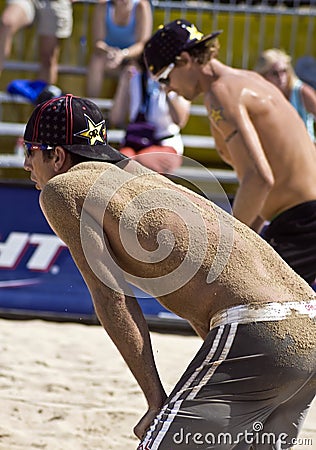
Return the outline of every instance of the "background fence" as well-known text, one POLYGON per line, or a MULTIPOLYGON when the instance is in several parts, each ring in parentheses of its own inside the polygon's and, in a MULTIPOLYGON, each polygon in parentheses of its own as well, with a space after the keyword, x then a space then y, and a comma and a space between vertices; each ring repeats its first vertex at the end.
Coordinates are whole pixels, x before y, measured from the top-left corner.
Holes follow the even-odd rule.
MULTIPOLYGON (((316 0, 305 2, 298 0, 287 2, 283 0, 277 0, 273 2, 266 0, 259 1, 249 0, 242 2, 238 0, 215 1, 168 1, 152 0, 152 5, 154 17, 154 31, 159 25, 180 17, 186 18, 194 23, 205 33, 222 28, 223 32, 220 38, 221 48, 221 59, 227 64, 245 68, 252 68, 259 54, 263 49, 271 47, 281 47, 291 55, 294 61, 298 58, 305 55, 316 56, 316 0)), ((75 1, 74 6, 74 30, 71 38, 63 42, 60 60, 60 70, 61 74, 69 72, 80 75, 85 73, 91 50, 92 25, 91 20, 94 1, 75 1)), ((5 66, 9 71, 29 70, 34 71, 37 67, 37 50, 36 27, 31 26, 27 29, 19 32, 15 39, 12 56, 5 66)), ((0 10, 4 7, 6 1, 0 0, 0 10)))

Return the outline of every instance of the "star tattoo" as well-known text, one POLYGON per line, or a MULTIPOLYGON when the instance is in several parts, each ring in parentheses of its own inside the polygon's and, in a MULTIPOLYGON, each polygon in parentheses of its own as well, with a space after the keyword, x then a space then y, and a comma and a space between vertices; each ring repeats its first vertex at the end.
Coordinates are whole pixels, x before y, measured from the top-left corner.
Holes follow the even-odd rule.
POLYGON ((224 120, 222 113, 223 109, 222 108, 214 109, 212 107, 211 111, 211 115, 210 116, 211 120, 212 120, 217 124, 220 120, 224 120))

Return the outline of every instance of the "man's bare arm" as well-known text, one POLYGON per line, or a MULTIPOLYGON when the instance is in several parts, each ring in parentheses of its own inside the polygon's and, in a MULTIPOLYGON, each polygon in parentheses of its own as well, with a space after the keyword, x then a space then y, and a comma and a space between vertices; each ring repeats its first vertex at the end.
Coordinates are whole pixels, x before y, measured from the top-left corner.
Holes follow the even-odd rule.
POLYGON ((87 222, 81 225, 81 236, 80 232, 80 222, 65 199, 46 186, 41 196, 41 206, 45 215, 56 234, 63 240, 68 247, 77 266, 85 280, 91 294, 98 318, 121 354, 136 379, 146 398, 149 410, 157 412, 164 402, 166 395, 161 383, 154 360, 148 327, 140 307, 136 299, 128 294, 132 292, 123 277, 122 272, 114 259, 110 257, 109 244, 103 230, 95 220, 89 216, 87 222), (66 221, 64 211, 68 212, 66 221))
POLYGON ((268 195, 274 183, 274 177, 269 163, 263 149, 256 130, 245 108, 240 106, 240 112, 235 119, 235 125, 238 129, 238 133, 227 146, 230 154, 233 166, 236 170, 239 182, 239 187, 235 196, 233 207, 233 213, 235 217, 249 226, 251 226, 257 218, 261 216, 264 205, 268 195))
POLYGON ((211 123, 211 132, 213 137, 215 141, 216 149, 219 155, 224 162, 232 166, 232 161, 227 146, 223 137, 220 131, 211 123))

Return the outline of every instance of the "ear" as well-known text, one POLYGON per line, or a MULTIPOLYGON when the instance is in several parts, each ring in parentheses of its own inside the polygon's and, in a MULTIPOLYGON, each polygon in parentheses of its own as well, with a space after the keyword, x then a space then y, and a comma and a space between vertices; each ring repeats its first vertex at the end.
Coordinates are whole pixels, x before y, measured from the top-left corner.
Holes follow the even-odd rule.
POLYGON ((183 65, 187 64, 192 63, 193 60, 191 55, 186 51, 182 51, 179 57, 177 57, 177 61, 179 62, 181 61, 183 65))
POLYGON ((56 146, 54 150, 53 158, 54 164, 54 168, 56 172, 60 172, 64 170, 65 166, 66 164, 67 166, 68 156, 68 155, 64 148, 60 146, 56 146))

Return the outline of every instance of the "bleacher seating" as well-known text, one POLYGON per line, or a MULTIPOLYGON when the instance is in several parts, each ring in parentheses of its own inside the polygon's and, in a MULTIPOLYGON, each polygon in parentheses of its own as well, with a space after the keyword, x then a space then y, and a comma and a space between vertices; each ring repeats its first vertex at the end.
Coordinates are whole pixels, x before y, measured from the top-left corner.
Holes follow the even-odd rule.
MULTIPOLYGON (((182 16, 190 20, 206 33, 215 29, 223 29, 220 58, 227 64, 244 68, 252 68, 259 52, 265 47, 281 47, 290 54, 294 60, 306 54, 316 54, 316 42, 314 38, 316 19, 316 8, 313 2, 301 6, 300 2, 294 2, 291 8, 286 6, 283 0, 268 1, 264 0, 253 2, 249 0, 201 1, 178 2, 157 0, 152 0, 154 19, 154 30, 161 24, 182 16)), ((8 81, 18 78, 36 78, 38 67, 35 35, 32 27, 18 33, 12 57, 6 64, 0 82, 0 139, 9 139, 10 145, 5 141, 0 150, 0 168, 11 164, 21 164, 13 153, 14 139, 23 133, 25 121, 31 106, 21 97, 7 94, 5 88, 8 81)), ((78 95, 84 95, 84 82, 90 50, 91 16, 94 0, 76 0, 74 4, 74 29, 72 37, 63 43, 60 56, 59 77, 63 90, 78 95)), ((221 162, 214 148, 214 141, 210 134, 208 121, 205 108, 199 98, 191 109, 191 117, 188 124, 183 131, 183 136, 186 155, 199 161, 209 167, 217 167, 220 178, 230 183, 236 179, 235 174, 221 162)), ((92 99, 107 113, 111 105, 112 86, 102 94, 102 99, 92 99)), ((119 142, 123 134, 123 130, 109 130, 109 140, 113 146, 119 142)), ((204 178, 191 168, 184 168, 192 178, 204 178)))
MULTIPOLYGON (((210 136, 193 135, 183 134, 184 145, 188 147, 205 148, 205 149, 214 148, 214 139, 210 136)), ((1 113, 1 106, 0 108, 0 135, 14 136, 17 137, 23 135, 25 124, 23 123, 4 122, 1 113)), ((0 92, 0 105, 7 103, 28 104, 24 97, 17 95, 12 95, 4 92, 0 92)), ((124 130, 114 129, 108 131, 109 142, 117 144, 121 141, 124 135, 124 130)), ((94 99, 90 99, 95 102, 104 112, 111 108, 112 103, 111 99, 94 99)), ((191 115, 206 116, 206 109, 200 105, 192 105, 191 110, 191 115)))
MULTIPOLYGON (((184 147, 203 148, 206 150, 214 148, 214 139, 210 136, 193 135, 183 134, 184 147)), ((180 177, 196 183, 207 181, 208 173, 200 170, 196 167, 184 167, 177 170, 176 175, 180 177)), ((12 136, 16 138, 24 134, 25 123, 21 123, 5 122, 1 116, 1 107, 0 109, 0 136, 12 136)), ((10 167, 23 168, 23 156, 13 154, 2 154, 0 157, 0 167, 10 167)), ((236 183, 236 178, 234 172, 230 170, 213 170, 213 174, 222 182, 236 183)), ((4 92, 0 92, 0 105, 5 103, 28 104, 26 100, 21 96, 8 94, 4 92)), ((122 139, 124 135, 124 130, 113 129, 108 131, 108 139, 111 144, 118 144, 122 139)), ((92 99, 104 112, 111 108, 112 103, 112 99, 92 99)), ((192 105, 191 110, 191 115, 202 116, 206 116, 206 109, 200 105, 192 105)))

